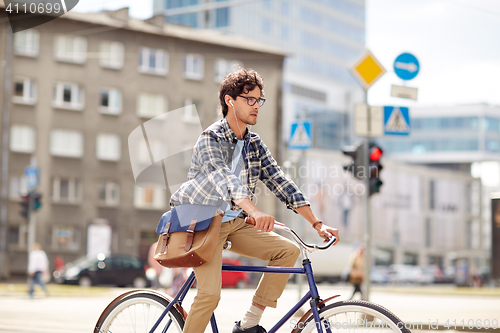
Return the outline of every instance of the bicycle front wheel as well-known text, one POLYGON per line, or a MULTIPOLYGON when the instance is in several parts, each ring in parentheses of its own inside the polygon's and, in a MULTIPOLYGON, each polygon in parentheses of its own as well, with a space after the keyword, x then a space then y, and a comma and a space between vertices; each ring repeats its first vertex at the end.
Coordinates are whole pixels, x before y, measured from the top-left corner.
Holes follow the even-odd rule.
MULTIPOLYGON (((381 306, 376 304, 364 301, 340 301, 324 307, 319 311, 321 322, 322 331, 326 333, 335 332, 346 332, 350 333, 361 332, 382 332, 387 333, 391 332, 404 333, 412 333, 405 327, 405 323, 401 321, 398 317, 388 310, 381 306)), ((312 314, 303 322, 298 322, 296 327, 300 333, 318 332, 316 324, 312 314)))
MULTIPOLYGON (((139 291, 123 295, 114 300, 104 311, 98 321, 95 328, 94 333, 109 333, 136 332, 149 333, 169 303, 169 300, 156 293, 149 291, 139 291)), ((184 320, 180 313, 173 307, 162 320, 154 332, 182 333, 184 325, 184 320)))

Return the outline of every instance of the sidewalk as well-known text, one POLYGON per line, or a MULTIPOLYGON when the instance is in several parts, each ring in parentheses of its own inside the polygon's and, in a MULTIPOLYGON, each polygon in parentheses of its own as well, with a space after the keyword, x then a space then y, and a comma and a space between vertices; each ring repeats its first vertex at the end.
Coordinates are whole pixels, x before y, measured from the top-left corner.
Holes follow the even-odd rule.
MULTIPOLYGON (((104 287, 91 287, 85 288, 74 285, 64 285, 49 283, 46 286, 50 296, 81 297, 92 296, 96 296, 115 293, 112 288, 104 287)), ((29 286, 27 283, 23 283, 19 281, 16 281, 12 283, 0 283, 0 297, 26 297, 28 294, 29 286)), ((44 294, 43 293, 40 286, 36 285, 35 288, 35 296, 44 294)))

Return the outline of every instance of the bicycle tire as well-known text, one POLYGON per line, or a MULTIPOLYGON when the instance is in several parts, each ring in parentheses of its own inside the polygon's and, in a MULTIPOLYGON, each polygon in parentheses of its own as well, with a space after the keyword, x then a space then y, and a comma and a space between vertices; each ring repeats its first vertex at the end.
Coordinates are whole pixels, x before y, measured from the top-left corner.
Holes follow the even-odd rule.
MULTIPOLYGON (((170 301, 152 292, 146 291, 141 291, 126 295, 110 308, 105 309, 97 323, 94 332, 99 333, 149 332, 170 301)), ((156 332, 182 333, 184 325, 184 320, 181 314, 173 307, 154 331, 156 332), (169 325, 168 330, 164 330, 168 323, 169 325)))
MULTIPOLYGON (((320 309, 319 313, 322 324, 323 332, 344 332, 354 333, 358 330, 361 332, 370 332, 373 328, 373 332, 383 332, 412 333, 399 318, 387 309, 377 304, 364 301, 349 301, 340 301, 326 306, 320 309)), ((316 325, 312 314, 303 322, 298 322, 294 328, 298 328, 298 332, 305 333, 316 332, 316 325)))

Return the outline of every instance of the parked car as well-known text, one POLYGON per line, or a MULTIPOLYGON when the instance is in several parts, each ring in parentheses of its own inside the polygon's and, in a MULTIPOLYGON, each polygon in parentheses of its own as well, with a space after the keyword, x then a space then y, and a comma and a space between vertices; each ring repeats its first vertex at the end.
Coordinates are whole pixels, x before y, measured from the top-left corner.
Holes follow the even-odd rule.
POLYGON ((389 272, 389 282, 396 283, 423 283, 424 276, 420 267, 411 265, 391 265, 389 272))
MULTIPOLYGON (((245 272, 222 271, 222 287, 232 288, 236 287, 237 288, 243 288, 247 286, 250 282, 249 273, 245 272)), ((241 266, 241 262, 237 259, 233 258, 223 258, 222 261, 223 264, 236 265, 241 266)))
POLYGON ((370 274, 370 281, 373 283, 383 284, 389 282, 389 267, 385 266, 380 266, 379 265, 371 267, 370 274))
POLYGON ((96 256, 86 257, 88 256, 81 257, 72 262, 67 263, 64 268, 53 273, 55 283, 74 284, 79 284, 80 286, 103 285, 114 285, 122 287, 130 285, 136 288, 143 288, 150 285, 150 281, 146 278, 144 265, 139 258, 128 255, 115 255, 105 256, 103 253, 96 256))

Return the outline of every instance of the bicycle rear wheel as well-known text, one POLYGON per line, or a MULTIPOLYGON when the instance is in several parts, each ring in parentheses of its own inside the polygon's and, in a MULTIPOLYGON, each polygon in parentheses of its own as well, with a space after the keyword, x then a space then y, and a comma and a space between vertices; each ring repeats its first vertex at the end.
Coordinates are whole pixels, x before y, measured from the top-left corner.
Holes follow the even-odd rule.
MULTIPOLYGON (((114 300, 104 311, 98 321, 95 328, 94 333, 110 333, 135 332, 148 333, 152 328, 170 301, 156 293, 149 291, 139 291, 123 295, 114 300)), ((157 327, 154 332, 182 333, 184 325, 184 320, 180 313, 174 308, 172 308, 157 327)))
MULTIPOLYGON (((338 333, 345 332, 351 333, 360 332, 382 332, 387 333, 391 332, 404 333, 412 333, 405 327, 405 323, 390 311, 379 305, 364 301, 341 301, 326 306, 319 311, 323 332, 327 333, 334 332, 338 333)), ((316 325, 312 314, 303 322, 296 323, 299 332, 304 333, 317 332, 316 325)))

